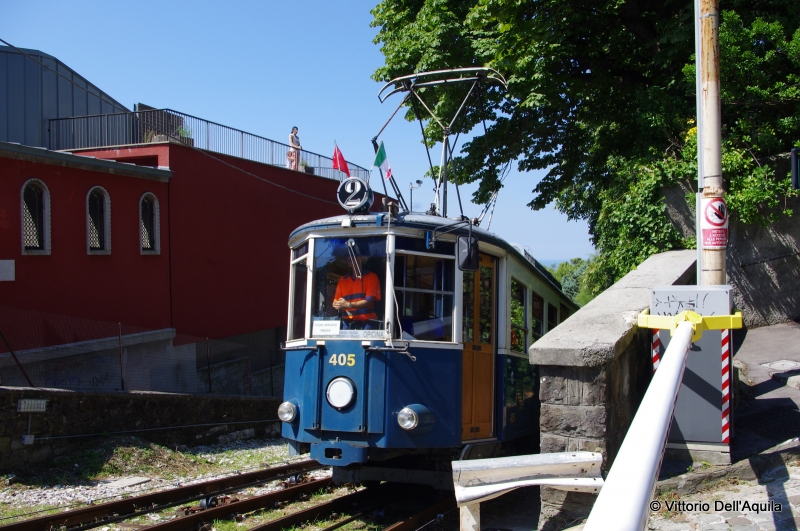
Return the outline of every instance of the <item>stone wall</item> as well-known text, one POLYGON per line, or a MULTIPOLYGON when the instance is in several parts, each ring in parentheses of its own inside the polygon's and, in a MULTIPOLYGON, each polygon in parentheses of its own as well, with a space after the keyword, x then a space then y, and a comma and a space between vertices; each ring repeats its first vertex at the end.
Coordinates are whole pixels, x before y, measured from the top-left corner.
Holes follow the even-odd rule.
MULTIPOLYGON (((729 245, 726 253, 728 279, 733 288, 733 296, 736 309, 741 310, 747 327, 755 327, 775 324, 800 318, 800 285, 795 281, 800 275, 800 224, 795 217, 781 216, 779 221, 766 227, 743 224, 732 214, 729 225, 729 245)), ((667 214, 680 233, 685 237, 695 236, 695 210, 686 200, 686 196, 695 192, 687 187, 676 186, 665 190, 667 214)), ((800 198, 791 198, 785 205, 796 213, 800 211, 800 198)))
MULTIPOLYGON (((650 357, 650 331, 638 329, 636 322, 639 312, 648 307, 650 291, 656 286, 695 283, 695 251, 674 251, 653 256, 529 348, 531 363, 539 365, 541 410, 540 423, 541 453, 584 450, 603 453, 603 468, 606 473, 611 465, 649 383, 652 371, 650 357)), ((567 524, 588 515, 596 497, 590 494, 571 493, 543 487, 541 491, 541 505, 540 528, 544 530, 563 529, 567 524)))
POLYGON ((0 472, 6 472, 28 463, 43 462, 87 441, 116 434, 134 435, 156 443, 170 447, 223 443, 238 439, 279 435, 280 429, 276 411, 281 399, 274 398, 207 395, 189 395, 149 392, 90 393, 37 388, 0 387, 0 472), (18 399, 47 399, 47 411, 43 413, 17 413, 18 399), (22 445, 22 435, 28 433, 29 415, 34 442, 30 445, 22 445))

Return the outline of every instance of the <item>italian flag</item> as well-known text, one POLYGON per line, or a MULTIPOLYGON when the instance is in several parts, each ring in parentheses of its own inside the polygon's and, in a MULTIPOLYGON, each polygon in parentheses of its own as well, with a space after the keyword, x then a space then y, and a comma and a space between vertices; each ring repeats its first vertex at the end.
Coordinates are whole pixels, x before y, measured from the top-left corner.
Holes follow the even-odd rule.
POLYGON ((379 148, 377 152, 373 167, 378 167, 382 172, 383 170, 385 180, 389 180, 392 175, 392 171, 387 159, 386 152, 384 146, 383 141, 381 141, 379 148))

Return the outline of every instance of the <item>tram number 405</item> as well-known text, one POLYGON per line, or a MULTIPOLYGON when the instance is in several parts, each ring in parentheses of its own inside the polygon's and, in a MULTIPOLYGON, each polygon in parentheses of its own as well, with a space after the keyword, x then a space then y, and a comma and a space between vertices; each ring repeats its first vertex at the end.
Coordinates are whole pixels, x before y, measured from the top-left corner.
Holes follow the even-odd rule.
POLYGON ((328 361, 328 363, 335 366, 339 365, 353 367, 356 363, 355 354, 332 354, 328 361))

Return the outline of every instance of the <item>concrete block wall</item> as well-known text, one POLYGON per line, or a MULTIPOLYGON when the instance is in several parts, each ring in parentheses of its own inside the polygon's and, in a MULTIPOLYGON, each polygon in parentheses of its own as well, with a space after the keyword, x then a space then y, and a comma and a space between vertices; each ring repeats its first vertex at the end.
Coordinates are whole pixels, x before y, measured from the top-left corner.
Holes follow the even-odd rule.
MULTIPOLYGON (((795 215, 791 217, 781 215, 779 221, 766 227, 743 224, 736 215, 731 216, 729 226, 729 241, 726 253, 728 282, 733 288, 734 306, 743 313, 745 327, 752 328, 780 323, 800 318, 800 286, 796 281, 800 273, 800 226, 795 215)), ((695 216, 694 205, 687 203, 686 196, 697 191, 685 184, 664 189, 667 215, 683 237, 695 237, 695 216)), ((800 197, 786 199, 785 206, 797 213, 800 209, 800 197)), ((787 163, 784 175, 789 171, 787 163)))
MULTIPOLYGON (((540 422, 541 453, 579 450, 601 452, 604 458, 603 469, 608 472, 651 378, 650 331, 639 329, 636 323, 639 312, 649 307, 649 291, 657 285, 695 284, 695 251, 675 251, 654 255, 529 348, 530 362, 539 366, 541 411, 540 422)), ((588 515, 597 496, 589 494, 571 493, 543 487, 541 491, 540 530, 562 529, 571 523, 588 515)))

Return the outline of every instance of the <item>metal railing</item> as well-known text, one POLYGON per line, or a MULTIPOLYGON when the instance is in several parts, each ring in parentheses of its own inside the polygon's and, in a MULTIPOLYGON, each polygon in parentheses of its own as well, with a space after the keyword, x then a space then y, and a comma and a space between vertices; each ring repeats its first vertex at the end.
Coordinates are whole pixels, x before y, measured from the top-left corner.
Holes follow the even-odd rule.
MULTIPOLYGON (((340 181, 347 176, 333 167, 332 158, 301 149, 296 166, 292 167, 288 162, 289 145, 169 109, 156 109, 130 112, 55 119, 49 121, 49 145, 51 150, 64 150, 105 147, 173 141, 212 152, 241 158, 275 166, 288 167, 327 178, 340 181)), ((369 181, 369 170, 347 161, 351 175, 369 181)))

